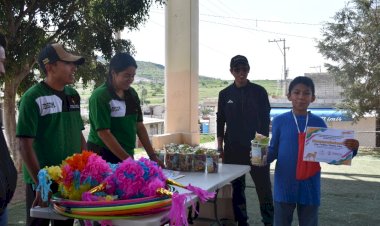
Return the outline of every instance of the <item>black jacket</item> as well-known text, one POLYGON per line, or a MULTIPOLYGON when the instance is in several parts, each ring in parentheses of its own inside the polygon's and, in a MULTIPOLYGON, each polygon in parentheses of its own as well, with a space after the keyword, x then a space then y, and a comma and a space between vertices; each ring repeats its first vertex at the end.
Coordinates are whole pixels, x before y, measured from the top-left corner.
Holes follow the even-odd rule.
POLYGON ((17 180, 17 172, 13 162, 10 156, 8 148, 0 125, 0 213, 2 213, 13 196, 14 192, 16 188, 17 180))
POLYGON ((217 137, 223 137, 225 145, 225 150, 224 154, 226 163, 249 164, 249 151, 251 148, 251 140, 254 139, 256 132, 269 137, 270 111, 270 105, 267 92, 263 87, 248 81, 247 85, 239 88, 234 84, 231 85, 222 90, 219 94, 217 118, 217 137))

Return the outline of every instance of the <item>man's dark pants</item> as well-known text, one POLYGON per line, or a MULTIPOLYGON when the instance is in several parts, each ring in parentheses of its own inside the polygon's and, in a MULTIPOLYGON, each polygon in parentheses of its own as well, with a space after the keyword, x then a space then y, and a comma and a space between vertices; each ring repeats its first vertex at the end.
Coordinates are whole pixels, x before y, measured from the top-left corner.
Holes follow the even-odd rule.
MULTIPOLYGON (((251 166, 250 174, 255 186, 260 205, 260 210, 262 218, 262 222, 266 225, 272 225, 274 212, 272 190, 270 178, 270 165, 268 165, 263 167, 251 166)), ((247 225, 248 218, 246 205, 246 201, 245 190, 246 186, 245 175, 244 175, 232 181, 233 193, 232 198, 234 214, 235 214, 235 219, 238 223, 238 225, 247 225)), ((227 153, 226 157, 226 151, 230 151, 226 146, 224 152, 225 154, 224 159, 224 163, 234 164, 229 157, 236 158, 236 153, 234 157, 231 156, 232 152, 227 153)), ((247 164, 243 162, 239 164, 247 164)))

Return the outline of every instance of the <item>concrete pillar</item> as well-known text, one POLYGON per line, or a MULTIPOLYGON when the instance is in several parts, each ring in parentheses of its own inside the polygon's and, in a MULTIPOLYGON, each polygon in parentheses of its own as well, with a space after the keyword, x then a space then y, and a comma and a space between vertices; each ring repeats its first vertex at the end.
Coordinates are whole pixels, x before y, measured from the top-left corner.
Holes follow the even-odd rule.
POLYGON ((162 148, 162 145, 170 142, 185 143, 192 145, 199 144, 198 107, 198 88, 199 54, 199 0, 181 0, 179 1, 167 1, 165 21, 165 42, 166 47, 165 60, 165 110, 165 134, 160 136, 156 136, 152 141, 154 148, 162 148))

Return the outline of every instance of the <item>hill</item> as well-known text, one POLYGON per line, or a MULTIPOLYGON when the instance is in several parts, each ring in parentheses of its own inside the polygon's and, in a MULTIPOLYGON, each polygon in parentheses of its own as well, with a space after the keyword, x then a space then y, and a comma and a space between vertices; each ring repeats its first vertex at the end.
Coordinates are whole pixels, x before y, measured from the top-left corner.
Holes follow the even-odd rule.
MULTIPOLYGON (((147 79, 154 81, 162 82, 163 84, 164 78, 164 72, 165 68, 163 65, 150 62, 141 61, 137 61, 138 68, 136 77, 143 78, 144 80, 147 79)), ((219 80, 211 77, 203 76, 199 76, 200 80, 205 81, 219 80)))
MULTIPOLYGON (((136 77, 133 86, 139 94, 140 97, 144 103, 151 104, 160 104, 164 103, 164 71, 165 67, 162 65, 154 63, 141 61, 137 61, 138 68, 136 77)), ((206 99, 212 99, 217 98, 219 91, 221 90, 234 81, 232 80, 225 80, 204 76, 199 76, 199 100, 202 101, 206 99)), ((266 89, 269 95, 273 96, 277 96, 282 92, 279 88, 277 80, 254 80, 253 82, 262 86, 266 89)))

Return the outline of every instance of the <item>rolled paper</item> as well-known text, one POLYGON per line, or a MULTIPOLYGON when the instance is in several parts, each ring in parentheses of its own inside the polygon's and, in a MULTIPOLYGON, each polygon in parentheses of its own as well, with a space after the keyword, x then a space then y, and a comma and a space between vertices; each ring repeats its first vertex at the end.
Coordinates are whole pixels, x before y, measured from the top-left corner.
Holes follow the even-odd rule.
POLYGON ((106 184, 104 183, 102 183, 98 185, 89 190, 88 192, 92 194, 96 192, 98 192, 104 190, 106 188, 106 184))
POLYGON ((186 190, 186 186, 182 185, 181 183, 177 182, 174 180, 173 179, 167 178, 166 183, 172 185, 177 186, 183 188, 185 188, 186 190))
POLYGON ((170 197, 171 197, 173 196, 173 192, 170 191, 164 188, 158 188, 156 192, 158 195, 166 195, 170 197))

